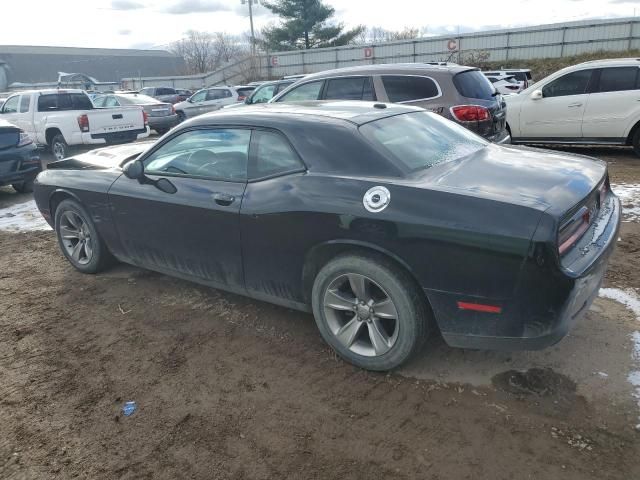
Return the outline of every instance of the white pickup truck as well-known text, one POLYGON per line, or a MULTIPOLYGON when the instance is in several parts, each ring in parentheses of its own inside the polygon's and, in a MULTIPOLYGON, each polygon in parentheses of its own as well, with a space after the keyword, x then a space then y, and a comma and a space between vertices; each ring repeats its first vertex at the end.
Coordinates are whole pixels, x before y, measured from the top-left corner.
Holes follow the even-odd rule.
POLYGON ((0 110, 0 118, 15 124, 27 133, 39 145, 50 148, 56 159, 62 159, 68 156, 69 146, 97 144, 118 144, 131 142, 149 135, 147 116, 141 107, 129 107, 102 109, 95 108, 90 99, 84 91, 77 89, 50 89, 19 92, 7 98, 0 110))

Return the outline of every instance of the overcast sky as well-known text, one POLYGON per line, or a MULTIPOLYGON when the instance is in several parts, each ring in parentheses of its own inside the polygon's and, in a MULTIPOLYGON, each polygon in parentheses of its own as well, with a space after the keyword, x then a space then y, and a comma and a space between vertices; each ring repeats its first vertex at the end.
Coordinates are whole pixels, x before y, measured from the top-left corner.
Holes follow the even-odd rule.
MULTIPOLYGON (((233 34, 241 34, 249 30, 248 8, 239 0, 5 0, 1 8, 4 20, 0 29, 0 45, 47 45, 85 47, 136 48, 158 48, 180 38, 186 30, 224 31, 233 34)), ((458 0, 447 2, 427 0, 326 0, 337 10, 336 19, 348 26, 363 24, 397 30, 406 27, 420 28, 425 35, 479 30, 598 18, 633 16, 636 8, 640 16, 640 0, 503 0, 496 2, 473 0, 458 0)), ((255 24, 258 29, 276 20, 265 8, 256 7, 255 24)))

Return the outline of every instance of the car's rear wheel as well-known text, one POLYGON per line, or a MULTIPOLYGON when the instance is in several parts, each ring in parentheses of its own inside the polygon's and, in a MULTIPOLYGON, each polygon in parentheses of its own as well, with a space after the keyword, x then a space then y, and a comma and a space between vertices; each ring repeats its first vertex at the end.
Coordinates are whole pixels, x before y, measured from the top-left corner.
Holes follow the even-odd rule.
POLYGON ((312 292, 312 302, 315 319, 322 336, 343 359, 359 367, 371 370, 386 371, 397 367, 409 359, 423 344, 427 334, 428 323, 428 313, 423 295, 408 274, 391 262, 384 259, 357 255, 344 255, 333 260, 322 268, 315 279, 312 292))
POLYGON ((68 151, 68 146, 62 134, 58 134, 53 137, 51 141, 50 146, 52 153, 56 160, 61 160, 67 157, 68 151))
POLYGON ((160 136, 162 136, 168 132, 169 130, 170 129, 162 128, 158 128, 160 129, 155 129, 156 133, 160 136))
POLYGON ((84 273, 96 273, 103 270, 112 262, 113 258, 96 229, 90 216, 78 202, 69 199, 61 202, 55 212, 55 229, 61 250, 70 263, 78 270, 84 273))
POLYGON ((34 183, 33 180, 28 180, 26 181, 12 184, 12 187, 19 193, 29 193, 33 192, 33 187, 34 183))

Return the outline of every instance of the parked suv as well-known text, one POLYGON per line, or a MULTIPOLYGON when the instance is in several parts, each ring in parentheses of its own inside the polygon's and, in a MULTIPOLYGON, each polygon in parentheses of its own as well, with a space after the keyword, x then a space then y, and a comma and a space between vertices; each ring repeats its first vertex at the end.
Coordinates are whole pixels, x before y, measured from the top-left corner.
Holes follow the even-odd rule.
POLYGON ((270 102, 295 102, 311 100, 359 100, 398 103, 422 107, 455 121, 493 142, 502 143, 509 141, 509 135, 505 127, 506 117, 506 105, 489 81, 477 68, 454 65, 434 65, 414 63, 410 64, 386 64, 352 67, 327 71, 307 76, 273 98, 270 102))
POLYGON ((518 95, 505 98, 508 104, 508 124, 514 143, 537 144, 577 144, 632 145, 636 153, 640 156, 640 59, 626 59, 601 60, 582 63, 561 70, 541 80, 518 95))
POLYGON ((174 104, 179 102, 183 98, 181 94, 175 89, 171 87, 144 87, 139 92, 140 94, 149 96, 154 98, 162 102, 174 104))
POLYGON ((258 86, 243 102, 227 105, 224 107, 225 109, 234 108, 243 106, 269 102, 274 96, 296 82, 295 78, 288 80, 281 80, 265 82, 258 86))
POLYGON ((220 86, 203 89, 198 91, 185 101, 174 105, 175 111, 181 121, 206 113, 217 110, 227 105, 238 103, 239 94, 233 87, 220 86))

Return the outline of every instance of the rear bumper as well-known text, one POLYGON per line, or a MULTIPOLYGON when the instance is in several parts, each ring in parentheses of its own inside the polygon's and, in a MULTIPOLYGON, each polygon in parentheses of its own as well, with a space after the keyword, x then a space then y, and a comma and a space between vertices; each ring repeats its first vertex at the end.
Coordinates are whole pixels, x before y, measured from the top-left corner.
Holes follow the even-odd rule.
POLYGON ((154 117, 150 116, 148 117, 149 127, 152 129, 158 129, 156 128, 164 129, 168 129, 172 128, 178 124, 179 120, 177 114, 172 114, 174 115, 170 115, 159 117, 154 117))
POLYGON ((442 331, 442 336, 450 346, 466 348, 498 350, 535 350, 545 348, 560 341, 589 308, 597 296, 605 274, 608 261, 614 250, 619 232, 621 217, 620 200, 612 194, 607 199, 612 210, 605 225, 596 226, 598 236, 589 231, 585 234, 591 242, 591 250, 588 264, 578 271, 565 269, 561 272, 550 272, 524 282, 514 298, 506 302, 494 299, 474 298, 462 298, 457 294, 427 292, 442 331), (459 300, 476 302, 482 304, 498 304, 502 306, 501 314, 461 311, 454 307, 459 300))
POLYGON ((26 146, 0 152, 0 186, 33 180, 42 169, 39 155, 36 145, 32 144, 26 146))
POLYGON ((77 133, 72 136, 71 142, 66 142, 70 145, 96 145, 115 144, 128 143, 140 139, 148 137, 150 133, 150 127, 144 127, 146 128, 140 129, 117 132, 97 134, 87 133, 77 133))

